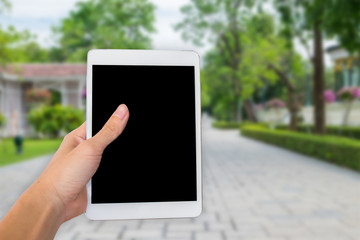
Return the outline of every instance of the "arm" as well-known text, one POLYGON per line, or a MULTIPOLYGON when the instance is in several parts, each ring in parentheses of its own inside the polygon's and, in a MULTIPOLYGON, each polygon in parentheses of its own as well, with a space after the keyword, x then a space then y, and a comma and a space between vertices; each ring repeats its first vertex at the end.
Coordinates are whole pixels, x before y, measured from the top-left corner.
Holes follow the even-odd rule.
POLYGON ((86 132, 85 123, 66 136, 58 150, 46 168, 36 181, 25 191, 0 223, 0 239, 53 239, 58 229, 62 223, 79 215, 85 211, 87 203, 86 186, 87 183, 96 171, 100 163, 102 154, 105 148, 120 135, 125 127, 129 117, 129 111, 125 105, 120 105, 101 130, 95 136, 90 139, 86 140, 86 132))

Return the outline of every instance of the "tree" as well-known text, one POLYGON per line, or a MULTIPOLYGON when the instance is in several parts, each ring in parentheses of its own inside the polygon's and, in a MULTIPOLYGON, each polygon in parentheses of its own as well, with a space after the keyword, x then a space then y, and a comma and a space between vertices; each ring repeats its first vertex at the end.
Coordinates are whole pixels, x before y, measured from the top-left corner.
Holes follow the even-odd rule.
MULTIPOLYGON (((263 13, 259 13, 248 19, 246 26, 247 32, 241 37, 244 44, 243 59, 240 68, 240 74, 243 80, 243 84, 253 88, 260 87, 264 84, 271 85, 279 81, 286 87, 287 93, 287 105, 290 115, 290 130, 296 130, 297 126, 298 113, 300 109, 299 93, 299 87, 297 83, 303 80, 305 73, 302 58, 297 54, 289 46, 286 38, 275 30, 275 24, 272 16, 263 13)), ((251 93, 255 90, 252 88, 251 93)))
POLYGON ((10 9, 11 7, 11 5, 9 1, 7 0, 0 0, 0 13, 4 12, 5 11, 10 9))
POLYGON ((360 88, 356 87, 345 87, 340 90, 337 93, 338 98, 344 102, 346 106, 342 124, 343 126, 344 127, 348 125, 349 118, 353 102, 357 99, 360 99, 360 88))
POLYGON ((54 33, 59 37, 59 47, 51 50, 51 57, 54 58, 58 57, 60 61, 63 60, 74 62, 85 62, 87 53, 90 49, 97 48, 123 48, 128 49, 143 48, 149 48, 151 44, 149 34, 155 31, 154 26, 154 5, 145 0, 109 0, 105 1, 95 0, 91 0, 83 2, 78 2, 75 9, 69 13, 71 14, 62 20, 60 25, 53 28, 54 33))
POLYGON ((281 18, 284 25, 284 32, 290 39, 298 38, 307 48, 312 61, 314 70, 313 79, 314 94, 313 98, 314 102, 314 111, 315 133, 320 134, 325 134, 325 104, 323 96, 324 88, 324 63, 323 40, 324 36, 336 36, 344 47, 351 52, 359 51, 360 37, 360 33, 358 29, 360 24, 360 15, 359 0, 351 0, 347 1, 339 0, 328 1, 318 0, 275 0, 275 5, 281 15, 281 18), (313 54, 311 55, 308 43, 308 38, 313 38, 313 54))
MULTIPOLYGON (((289 49, 285 38, 281 36, 277 33, 274 21, 272 16, 259 11, 251 16, 247 16, 242 19, 242 28, 237 37, 239 42, 241 42, 241 60, 235 69, 230 65, 231 61, 223 54, 224 52, 219 45, 215 45, 214 49, 206 55, 205 60, 204 76, 208 84, 211 84, 210 92, 211 100, 211 104, 214 109, 215 116, 220 119, 232 120, 236 119, 236 116, 229 116, 228 111, 236 113, 238 96, 244 100, 252 98, 254 93, 259 90, 272 85, 279 81, 286 87, 288 95, 287 100, 287 106, 289 110, 291 118, 290 128, 296 130, 299 109, 298 88, 296 81, 304 77, 303 63, 300 56, 289 49), (236 94, 236 84, 241 85, 239 95, 236 94)), ((249 115, 253 113, 245 103, 245 109, 249 115)))
POLYGON ((209 94, 210 90, 210 86, 206 80, 206 77, 203 76, 205 75, 204 71, 201 71, 201 77, 202 81, 201 88, 201 107, 202 111, 207 111, 210 105, 211 98, 209 94))
POLYGON ((287 89, 287 107, 290 114, 290 121, 289 130, 297 130, 299 114, 301 107, 301 94, 299 94, 300 89, 297 83, 302 82, 305 78, 304 63, 299 55, 294 53, 293 51, 285 48, 285 52, 281 53, 279 52, 282 56, 280 63, 277 67, 274 63, 268 63, 268 68, 274 71, 274 72, 287 89))
MULTIPOLYGON (((0 65, 6 65, 7 63, 28 62, 45 62, 48 58, 47 50, 40 47, 36 40, 36 36, 32 34, 27 30, 21 31, 16 30, 12 25, 4 29, 0 24, 0 65)), ((11 3, 7 0, 0 0, 0 14, 11 9, 11 3)))
POLYGON ((40 46, 36 41, 36 36, 31 34, 28 30, 20 31, 16 30, 13 26, 10 26, 6 29, 2 29, 0 26, 0 64, 4 65, 8 63, 13 63, 36 62, 46 62, 48 59, 48 51, 40 46))
POLYGON ((237 117, 235 119, 239 120, 240 112, 240 100, 244 99, 244 105, 248 118, 253 121, 257 120, 249 98, 245 98, 243 93, 246 92, 242 84, 241 77, 238 73, 242 58, 243 47, 240 36, 244 31, 243 25, 245 17, 251 15, 251 9, 255 7, 256 0, 224 0, 220 1, 214 0, 192 0, 190 4, 186 5, 181 8, 184 18, 181 22, 176 25, 175 29, 182 31, 182 37, 186 40, 192 41, 195 45, 202 45, 205 41, 209 41, 214 44, 215 48, 207 58, 214 62, 218 63, 219 70, 216 74, 225 79, 227 85, 231 87, 231 91, 224 95, 225 101, 231 101, 232 108, 236 108, 234 112, 237 117))
POLYGON ((24 63, 29 62, 33 63, 48 62, 49 60, 49 50, 42 47, 35 41, 35 36, 28 39, 27 39, 16 44, 11 50, 13 57, 12 62, 17 63, 24 63))

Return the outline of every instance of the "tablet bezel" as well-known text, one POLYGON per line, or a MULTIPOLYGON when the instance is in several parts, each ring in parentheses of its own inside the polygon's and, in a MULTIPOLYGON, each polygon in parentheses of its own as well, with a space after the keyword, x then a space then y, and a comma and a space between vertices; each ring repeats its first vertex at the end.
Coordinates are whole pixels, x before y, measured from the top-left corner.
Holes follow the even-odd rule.
POLYGON ((200 85, 200 59, 198 54, 193 51, 172 51, 150 50, 122 50, 96 49, 88 52, 87 60, 86 91, 86 130, 87 138, 92 138, 92 65, 137 65, 160 66, 194 66, 195 72, 195 84, 196 144, 196 153, 197 201, 173 202, 160 202, 138 203, 125 203, 91 204, 91 179, 87 185, 87 197, 88 201, 87 205, 86 214, 89 219, 96 220, 133 219, 170 218, 175 218, 196 217, 200 215, 202 210, 202 193, 201 136, 201 118, 200 85))

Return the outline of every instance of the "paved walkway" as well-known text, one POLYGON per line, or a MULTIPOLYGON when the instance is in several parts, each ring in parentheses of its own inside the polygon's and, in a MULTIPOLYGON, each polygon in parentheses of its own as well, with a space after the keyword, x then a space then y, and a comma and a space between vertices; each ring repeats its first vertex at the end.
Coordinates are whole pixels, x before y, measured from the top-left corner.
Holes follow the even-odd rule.
MULTIPOLYGON (((221 131, 210 128, 210 121, 204 121, 203 146, 204 178, 204 210, 202 215, 196 219, 164 220, 106 221, 88 221, 84 215, 63 224, 56 237, 57 240, 110 240, 116 239, 127 240, 139 240, 143 239, 152 240, 164 239, 171 240, 233 240, 237 239, 252 240, 360 240, 360 174, 320 161, 238 136, 238 131, 221 131)), ((0 169, 0 218, 6 212, 22 190, 29 185, 48 160, 45 158, 0 169)))

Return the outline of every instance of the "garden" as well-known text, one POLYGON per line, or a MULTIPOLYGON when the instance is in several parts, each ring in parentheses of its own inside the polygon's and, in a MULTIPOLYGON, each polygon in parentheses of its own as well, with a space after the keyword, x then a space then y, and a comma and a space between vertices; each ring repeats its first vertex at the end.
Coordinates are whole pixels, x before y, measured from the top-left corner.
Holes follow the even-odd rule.
MULTIPOLYGON (((244 136, 273 144, 352 168, 357 170, 359 158, 355 149, 359 141, 360 115, 360 58, 359 8, 351 1, 336 0, 332 1, 262 0, 248 0, 244 1, 228 0, 221 1, 201 0, 192 0, 179 9, 181 16, 172 28, 186 42, 190 42, 195 50, 203 50, 201 70, 201 110, 212 116, 214 120, 213 126, 222 129, 240 129, 244 136), (288 144, 282 144, 279 139, 286 137, 288 144), (347 152, 354 154, 351 161, 347 152)), ((4 40, 1 44, 0 53, 0 64, 7 65, 19 63, 85 63, 88 50, 96 48, 131 49, 153 49, 152 39, 155 28, 155 5, 147 0, 130 2, 128 8, 114 8, 111 4, 120 2, 81 1, 77 3, 71 11, 50 29, 55 45, 47 47, 42 46, 28 30, 19 30, 14 27, 5 28, 0 26, 0 34, 4 40), (132 20, 125 22, 123 16, 132 20), (131 14, 137 10, 140 14, 131 14), (109 16, 105 21, 103 15, 109 16)), ((37 89, 29 89, 26 95, 30 110, 26 116, 32 130, 30 136, 38 142, 60 138, 84 121, 84 112, 61 103, 52 92, 45 88, 37 89)), ((12 121, 0 115, 0 126, 4 126, 6 121, 12 121)), ((0 5, 0 12, 7 10, 11 4, 0 5)), ((4 146, 13 140, 5 138, 0 145, 4 146)), ((24 142, 24 154, 26 154, 26 143, 31 143, 31 139, 27 138, 24 142)))
MULTIPOLYGON (((61 105, 54 95, 47 89, 33 88, 26 91, 26 100, 30 107, 30 110, 27 115, 27 120, 31 128, 30 131, 26 138, 19 134, 11 137, 0 138, 0 166, 3 166, 21 161, 30 159, 44 155, 54 153, 60 145, 63 136, 79 126, 85 119, 85 112, 80 109, 76 109, 70 106, 65 106, 61 105)), ((7 120, 4 115, 0 113, 0 131, 4 132, 5 125, 7 120)))
POLYGON ((183 12, 187 17, 178 27, 183 30, 184 37, 195 42, 203 42, 208 35, 213 44, 213 49, 206 54, 202 71, 202 109, 210 114, 215 119, 213 126, 220 129, 240 129, 243 136, 275 145, 359 171, 360 159, 359 151, 360 111, 360 85, 359 32, 355 30, 359 24, 358 11, 349 1, 293 1, 273 0, 272 5, 273 15, 262 5, 256 5, 257 1, 240 2, 236 5, 231 5, 230 1, 225 1, 222 6, 217 8, 206 5, 207 1, 184 8, 183 12), (238 7, 238 9, 229 8, 227 4, 238 7), (189 34, 189 29, 196 31, 196 34, 189 34), (330 46, 329 41, 334 42, 330 46), (218 18, 213 16, 224 16, 218 18))
MULTIPOLYGON (((330 162, 334 163, 341 166, 355 170, 360 171, 360 126, 349 126, 349 119, 354 103, 360 99, 360 89, 356 87, 344 87, 336 93, 331 90, 324 91, 324 98, 327 104, 333 104, 337 98, 342 106, 342 125, 326 125, 325 130, 327 134, 321 135, 316 135, 313 124, 298 124, 296 130, 292 130, 289 125, 282 123, 283 115, 287 114, 285 110, 286 104, 278 99, 272 99, 267 102, 262 110, 270 115, 267 122, 248 122, 250 121, 237 122, 217 121, 213 122, 213 127, 223 129, 240 129, 241 135, 250 138, 310 156, 330 162)), ((304 119, 299 117, 299 123, 304 119)))

